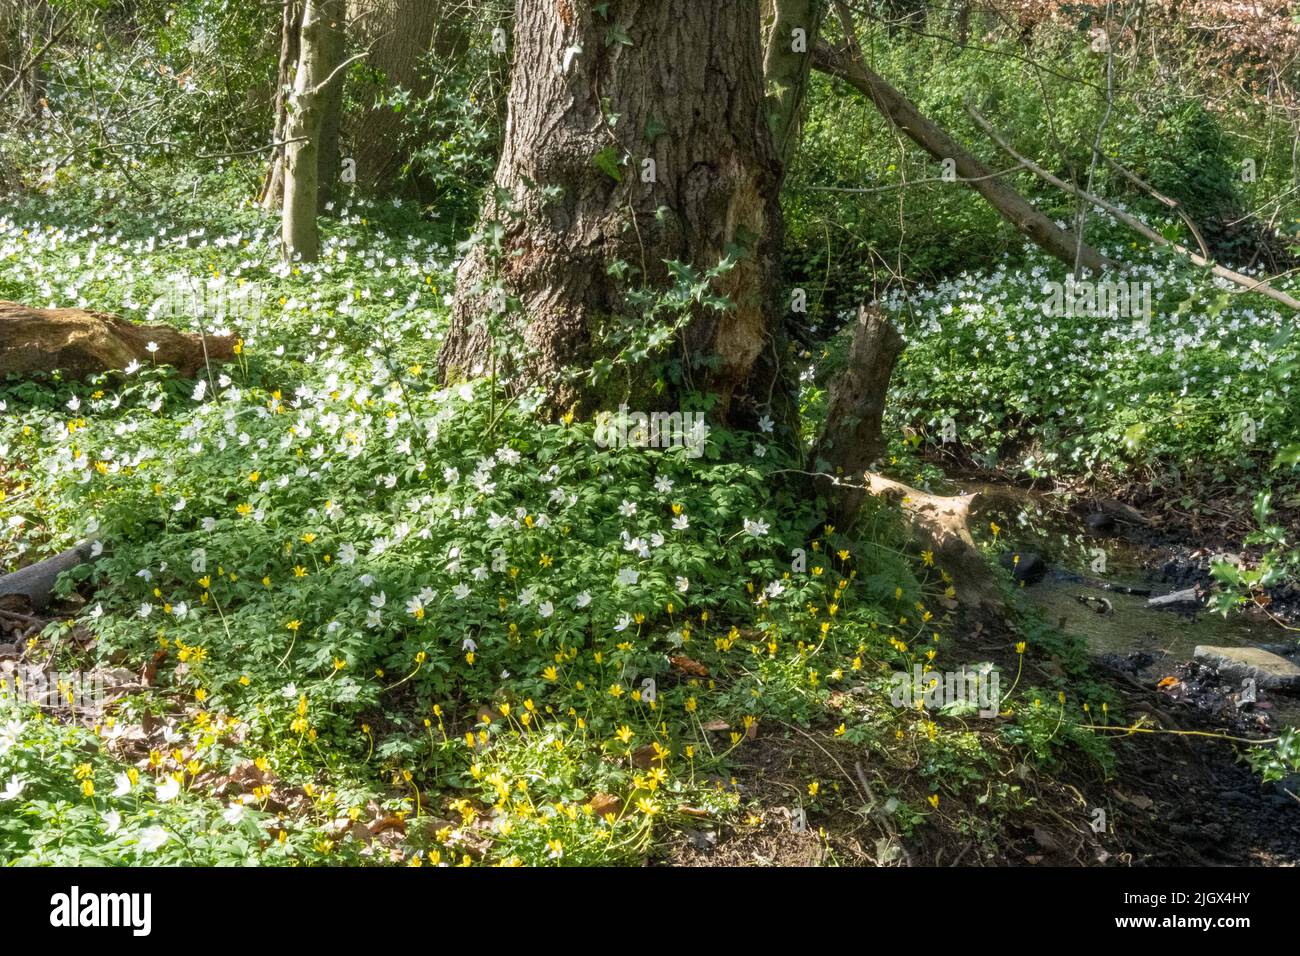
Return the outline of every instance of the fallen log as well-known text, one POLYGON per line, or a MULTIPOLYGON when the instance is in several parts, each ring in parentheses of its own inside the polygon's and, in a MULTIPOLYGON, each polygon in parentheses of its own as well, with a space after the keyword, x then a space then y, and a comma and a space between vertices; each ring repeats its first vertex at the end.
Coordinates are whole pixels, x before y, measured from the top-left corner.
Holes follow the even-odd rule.
POLYGON ((967 111, 984 132, 1007 154, 1044 181, 1102 210, 1152 243, 1169 249, 1200 267, 1206 268, 1214 275, 1240 287, 1245 291, 1256 292, 1300 312, 1300 301, 1284 291, 1275 288, 1263 279, 1256 279, 1220 265, 1207 257, 1194 252, 1181 244, 1167 239, 1147 224, 1109 202, 1054 175, 1032 160, 1015 150, 983 114, 971 104, 967 104, 967 111))
POLYGON ((814 49, 814 68, 844 81, 866 96, 892 125, 937 160, 952 160, 959 181, 972 188, 1004 219, 1041 248, 1073 269, 1076 263, 1096 274, 1123 268, 1057 225, 1050 217, 1037 209, 969 151, 956 142, 950 135, 918 110, 908 98, 868 67, 859 52, 850 20, 844 22, 849 38, 849 50, 842 51, 820 41, 814 49))
POLYGON ((208 336, 184 333, 166 325, 138 325, 115 315, 79 309, 36 309, 14 302, 0 301, 0 379, 10 374, 27 375, 57 371, 76 379, 110 370, 127 368, 132 362, 173 365, 184 377, 192 377, 208 364, 233 360, 235 339, 227 336, 208 336))
POLYGON ((0 577, 0 604, 6 605, 6 610, 13 612, 18 608, 8 607, 11 601, 25 605, 27 610, 39 612, 45 609, 50 602, 55 584, 59 575, 94 559, 91 542, 81 542, 73 547, 44 560, 0 577))
POLYGON ((1148 598, 1147 607, 1152 609, 1171 610, 1185 612, 1197 610, 1201 607, 1201 600, 1199 591, 1195 587, 1191 587, 1164 595, 1148 598))

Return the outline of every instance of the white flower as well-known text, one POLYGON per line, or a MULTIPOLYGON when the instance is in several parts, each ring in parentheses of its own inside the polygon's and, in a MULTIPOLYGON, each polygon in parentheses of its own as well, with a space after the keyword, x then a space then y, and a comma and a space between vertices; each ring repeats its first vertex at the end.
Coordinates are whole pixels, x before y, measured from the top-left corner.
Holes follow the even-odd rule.
POLYGON ((156 796, 159 802, 169 802, 177 797, 180 792, 180 784, 174 777, 168 776, 156 789, 156 796))
POLYGON ((620 632, 626 629, 632 622, 631 616, 625 613, 621 617, 618 622, 613 628, 616 632, 620 632))
POLYGON ((225 822, 229 825, 235 825, 242 819, 246 811, 245 805, 238 803, 231 803, 225 810, 222 815, 225 822))
POLYGON ((148 618, 152 612, 153 606, 146 602, 141 604, 138 614, 142 618, 148 618))
POLYGON ((674 483, 669 479, 665 477, 657 477, 655 484, 655 490, 661 494, 667 494, 673 489, 674 483))
POLYGON ((675 581, 678 591, 684 593, 688 591, 690 583, 688 578, 680 576, 678 576, 675 581))
POLYGON ((575 603, 577 608, 580 609, 587 607, 591 602, 591 595, 588 591, 584 591, 577 595, 575 603))
POLYGON ((355 546, 350 543, 345 543, 339 547, 338 557, 341 564, 348 565, 354 563, 357 557, 357 551, 355 546))
POLYGON ((207 386, 207 380, 200 379, 197 383, 193 391, 192 398, 195 401, 202 401, 206 394, 207 386))
POLYGON ((131 790, 133 785, 129 776, 125 772, 116 774, 114 778, 115 786, 112 796, 117 797, 121 797, 127 795, 131 790))
POLYGON ((110 836, 116 834, 120 829, 122 824, 122 820, 120 812, 114 810, 104 814, 103 818, 105 825, 105 833, 110 836))
POLYGON ((169 833, 160 826, 153 826, 141 832, 139 838, 140 848, 146 852, 153 852, 165 844, 169 839, 169 833))
POLYGON ((453 589, 453 595, 458 600, 464 600, 471 592, 469 587, 463 583, 458 583, 453 589))
POLYGON ((541 617, 548 618, 553 615, 554 607, 551 601, 543 601, 538 607, 538 612, 541 617))
POLYGON ((477 650, 476 642, 470 638, 466 638, 462 643, 462 650, 470 652, 473 652, 477 650))
POLYGON ((686 530, 689 526, 689 519, 685 512, 676 516, 672 522, 672 528, 675 530, 686 530))
POLYGON ((0 792, 0 801, 7 801, 16 799, 21 794, 27 783, 15 775, 9 779, 4 790, 0 792))
POLYGON ((156 353, 159 347, 157 343, 151 340, 146 345, 146 350, 151 354, 156 353))
POLYGON ((374 629, 380 627, 382 623, 382 612, 378 610, 371 610, 367 612, 366 625, 367 629, 374 629))
POLYGON ((759 420, 758 425, 761 431, 765 433, 772 433, 774 425, 773 419, 769 415, 765 415, 759 420))
POLYGON ((757 520, 753 520, 746 518, 744 521, 744 531, 751 536, 756 538, 764 536, 767 534, 770 528, 768 524, 761 519, 757 520))
POLYGON ((622 568, 618 573, 618 581, 620 584, 633 585, 637 583, 639 579, 639 572, 631 568, 622 568))
POLYGON ((634 516, 637 512, 637 505, 624 499, 619 508, 619 514, 624 517, 629 517, 634 516))
POLYGON ((378 609, 382 609, 386 604, 386 593, 382 591, 377 594, 372 595, 370 598, 370 603, 373 608, 378 609))

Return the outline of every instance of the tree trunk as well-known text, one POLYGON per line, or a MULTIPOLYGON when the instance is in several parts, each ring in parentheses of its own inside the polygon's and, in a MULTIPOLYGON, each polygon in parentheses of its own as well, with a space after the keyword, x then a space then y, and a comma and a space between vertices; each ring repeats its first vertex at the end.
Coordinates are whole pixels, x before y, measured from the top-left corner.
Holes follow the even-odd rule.
POLYGON ((331 45, 326 35, 331 21, 340 19, 341 0, 304 0, 299 57, 286 125, 284 200, 282 215, 282 253, 287 258, 315 261, 319 254, 319 232, 317 220, 321 131, 328 87, 341 80, 335 73, 339 63, 329 59, 331 45))
POLYGON ((895 366, 904 349, 904 341, 883 313, 863 307, 860 311, 845 368, 831 385, 825 426, 810 456, 814 470, 822 476, 818 489, 830 501, 833 523, 846 528, 861 504, 863 475, 877 466, 888 447, 881 430, 890 380, 895 366), (838 484, 842 478, 850 484, 838 484))
MULTIPOLYGON (((362 92, 363 101, 383 91, 402 88, 419 100, 432 90, 432 79, 422 67, 422 59, 432 49, 449 50, 462 46, 460 23, 465 14, 445 0, 348 0, 349 18, 356 23, 357 43, 370 50, 366 63, 381 74, 379 89, 362 92)), ((386 104, 362 109, 346 119, 345 132, 355 162, 358 188, 367 193, 391 188, 401 177, 411 151, 403 147, 406 112, 396 112, 386 104)))
MULTIPOLYGON (((321 121, 318 162, 318 213, 323 214, 336 195, 340 173, 340 139, 344 83, 344 77, 340 75, 327 85, 321 94, 321 121)), ((324 47, 323 56, 326 63, 336 65, 343 62, 346 43, 345 25, 342 18, 343 6, 342 2, 333 4, 323 28, 322 43, 324 47)))
MULTIPOLYGON (((491 240, 477 243, 461 265, 451 327, 439 358, 445 380, 490 372, 492 345, 485 321, 497 282, 518 305, 507 317, 523 336, 505 370, 517 383, 543 384, 553 406, 590 412, 618 399, 566 372, 591 369, 608 351, 598 340, 598 327, 612 316, 639 321, 625 298, 630 285, 662 290, 670 284, 666 260, 688 263, 701 273, 735 252, 740 261, 712 285, 735 304, 722 313, 694 307, 677 341, 683 382, 667 382, 661 405, 688 389, 716 394, 720 419, 744 426, 768 411, 779 421, 790 421, 792 391, 781 366, 786 357, 777 290, 782 221, 778 201, 780 166, 766 118, 758 4, 751 2, 702 3, 698 0, 627 0, 602 10, 580 0, 517 0, 511 92, 504 148, 480 225, 483 235, 500 229, 500 256, 491 240), (628 266, 624 278, 610 273, 620 261, 628 266)), ((649 388, 635 399, 650 402, 649 388)))
POLYGON ((763 0, 765 43, 764 69, 772 136, 783 167, 788 167, 797 144, 803 106, 815 48, 826 6, 825 0, 763 0))
MULTIPOLYGON (((299 51, 301 24, 301 6, 298 0, 282 0, 281 45, 277 73, 275 104, 276 114, 273 137, 274 143, 284 143, 288 124, 288 107, 299 51)), ((284 188, 285 146, 278 146, 275 150, 259 202, 264 209, 270 210, 282 208, 284 188)))

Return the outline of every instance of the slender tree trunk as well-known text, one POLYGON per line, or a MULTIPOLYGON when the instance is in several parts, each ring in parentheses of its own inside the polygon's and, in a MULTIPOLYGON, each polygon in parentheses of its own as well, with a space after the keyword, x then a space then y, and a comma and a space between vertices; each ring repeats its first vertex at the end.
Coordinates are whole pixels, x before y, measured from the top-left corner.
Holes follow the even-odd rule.
MULTIPOLYGON (((336 196, 340 171, 340 141, 343 95, 345 83, 341 74, 321 92, 321 123, 318 168, 318 213, 323 213, 336 196)), ((330 5, 332 9, 327 8, 327 19, 323 27, 322 42, 324 47, 323 56, 326 63, 336 65, 343 62, 346 43, 345 25, 342 18, 343 6, 341 2, 330 5)))
POLYGON ((284 202, 282 213, 282 251, 285 257, 313 261, 319 256, 319 232, 317 220, 321 131, 328 86, 341 80, 335 73, 339 63, 329 59, 330 44, 326 35, 331 21, 340 18, 340 0, 304 0, 299 57, 286 127, 284 202))
MULTIPOLYGON (((276 115, 274 129, 274 142, 281 143, 285 142, 288 123, 288 107, 299 51, 302 7, 299 0, 283 0, 281 31, 281 46, 278 64, 275 100, 276 115)), ((284 188, 285 146, 279 146, 275 150, 259 202, 266 210, 282 208, 284 188)))
POLYGON ((772 136, 784 169, 789 166, 797 144, 814 51, 826 7, 826 0, 763 0, 765 51, 764 69, 772 136))
POLYGON ((555 406, 588 412, 618 404, 619 397, 567 372, 588 370, 608 355, 597 331, 613 317, 638 322, 625 297, 630 284, 662 289, 669 285, 668 260, 707 270, 731 253, 740 255, 737 266, 715 281, 715 289, 735 304, 724 312, 695 308, 679 340, 683 383, 666 382, 665 402, 689 388, 716 394, 722 420, 747 425, 769 410, 778 421, 789 421, 792 391, 782 368, 786 357, 777 289, 782 222, 777 197, 781 170, 766 116, 758 4, 744 0, 628 0, 597 9, 583 0, 517 0, 511 92, 504 148, 480 227, 482 234, 500 236, 500 255, 492 255, 493 241, 479 242, 461 265, 451 327, 439 358, 445 379, 489 373, 494 365, 486 321, 498 283, 516 302, 522 345, 508 369, 517 383, 541 383, 555 406))

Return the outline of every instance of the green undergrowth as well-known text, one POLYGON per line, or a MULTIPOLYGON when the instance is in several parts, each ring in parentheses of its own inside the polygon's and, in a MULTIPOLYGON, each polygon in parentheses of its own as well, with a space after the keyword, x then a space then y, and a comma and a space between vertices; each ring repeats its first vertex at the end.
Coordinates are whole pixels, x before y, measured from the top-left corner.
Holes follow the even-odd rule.
MULTIPOLYGON (((980 798, 1004 761, 1049 764, 1066 752, 1104 762, 1070 682, 1043 689, 1006 671, 997 718, 892 705, 890 675, 918 664, 949 670, 970 664, 950 638, 954 587, 929 555, 910 552, 895 517, 882 510, 856 538, 826 526, 781 478, 791 463, 759 436, 713 432, 700 458, 683 449, 600 448, 589 423, 545 420, 531 395, 508 403, 486 379, 442 387, 432 376, 455 258, 438 230, 400 209, 352 206, 330 228, 318 267, 277 265, 274 223, 248 208, 214 207, 206 226, 165 227, 158 222, 47 200, 0 211, 0 296, 34 305, 75 305, 194 328, 235 336, 238 355, 190 380, 148 363, 83 381, 11 381, 0 387, 0 561, 8 569, 87 540, 99 560, 61 579, 57 619, 21 646, 25 664, 97 675, 108 698, 74 714, 53 699, 30 705, 31 672, 6 668, 0 710, 0 856, 16 863, 480 864, 630 863, 654 857, 673 830, 707 819, 745 827, 769 813, 730 783, 744 748, 809 732, 844 765, 905 766, 886 780, 888 834, 928 825, 951 833, 993 832, 1028 800, 1018 787, 980 798), (177 315, 164 296, 181 275, 216 311, 177 315)), ((816 826, 824 781, 792 780, 816 826)), ((1040 654, 1034 632, 1003 656, 1015 667, 1040 654)))

